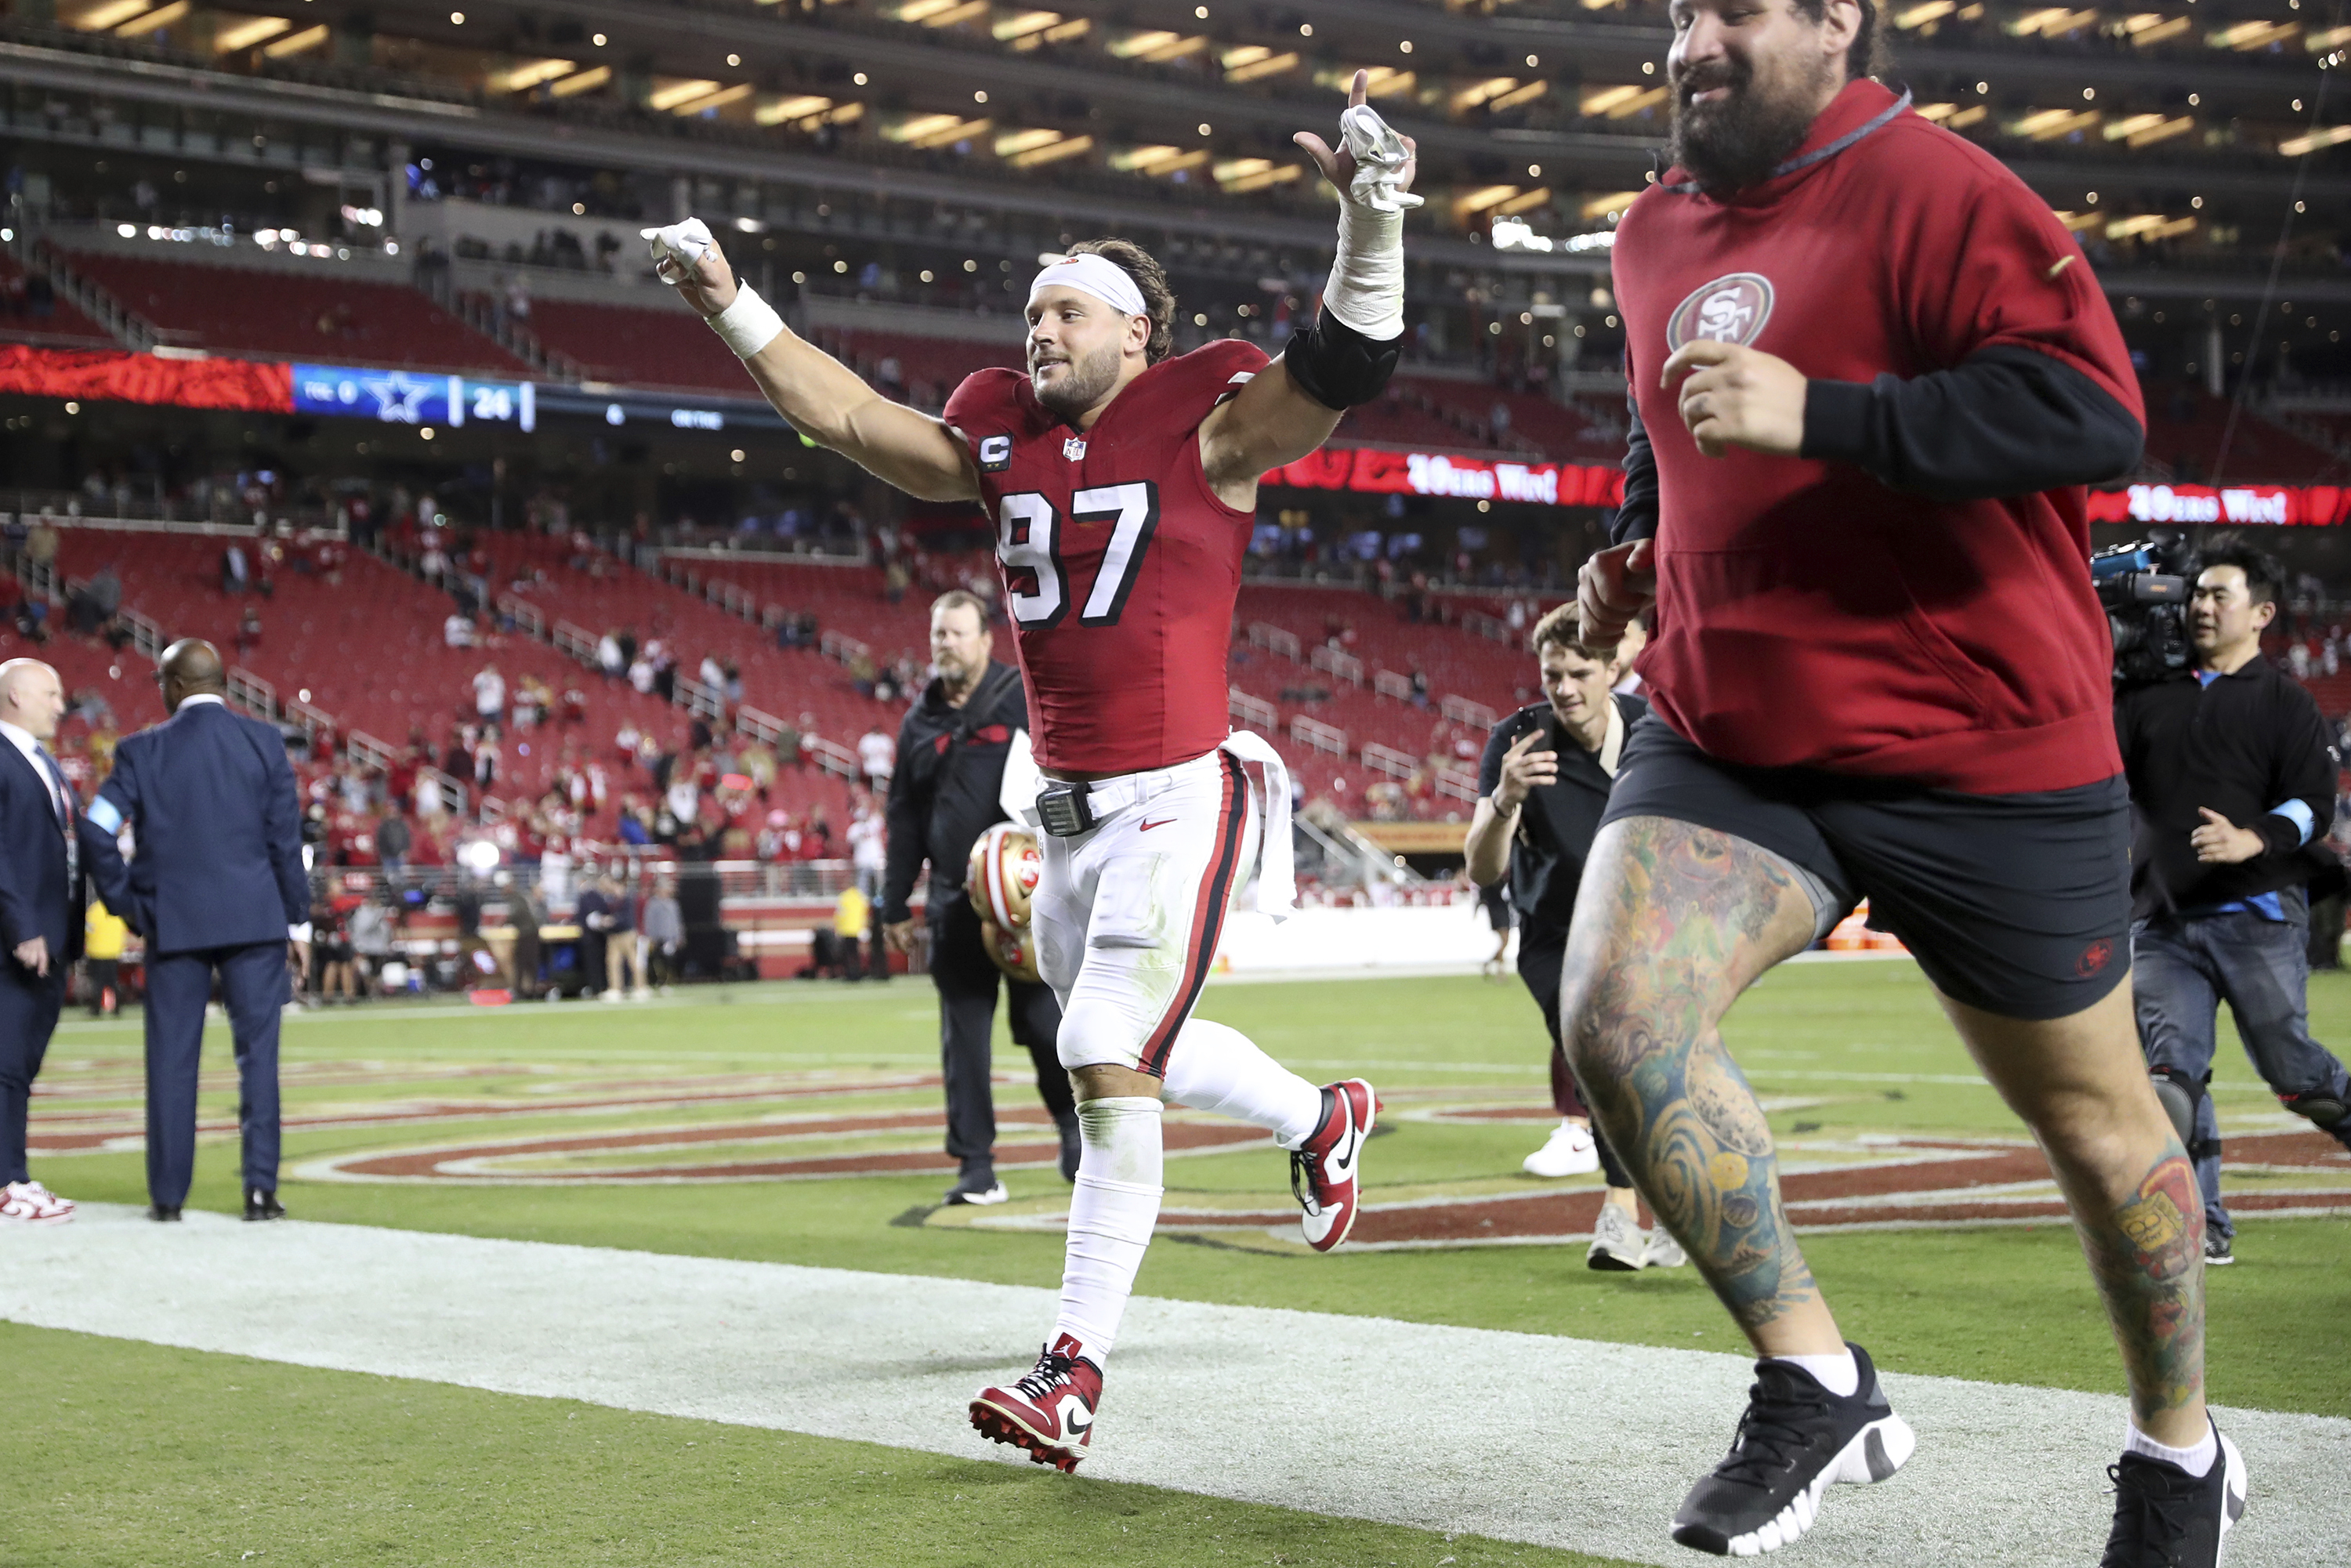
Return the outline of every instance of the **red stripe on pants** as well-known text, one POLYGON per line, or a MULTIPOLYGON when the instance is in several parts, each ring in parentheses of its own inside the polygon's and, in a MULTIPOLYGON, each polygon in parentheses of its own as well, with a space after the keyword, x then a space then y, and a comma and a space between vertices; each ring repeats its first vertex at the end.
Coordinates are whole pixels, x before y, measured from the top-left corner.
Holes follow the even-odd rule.
POLYGON ((1220 939, 1246 824, 1247 785, 1238 762, 1228 753, 1218 751, 1223 775, 1223 794, 1217 835, 1217 845, 1198 895, 1187 946, 1184 976, 1173 1003, 1139 1053, 1137 1071, 1164 1078, 1167 1055, 1178 1032, 1196 1004, 1220 939))

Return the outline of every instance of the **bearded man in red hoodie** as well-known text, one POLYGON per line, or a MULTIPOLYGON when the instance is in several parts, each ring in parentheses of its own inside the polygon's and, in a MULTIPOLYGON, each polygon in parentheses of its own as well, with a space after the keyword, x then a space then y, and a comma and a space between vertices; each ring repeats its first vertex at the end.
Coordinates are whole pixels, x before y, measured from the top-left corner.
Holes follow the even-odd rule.
POLYGON ((1633 614, 1654 608, 1656 634, 1640 665, 1655 713, 1633 729, 1576 907, 1562 1000, 1568 1047, 1610 1144, 1751 1341, 1760 1366, 1733 1449, 1677 1513, 1675 1539, 1719 1554, 1774 1550, 1809 1529, 1829 1482, 1886 1479, 1914 1447, 1865 1353, 1844 1340, 1786 1219, 1768 1123, 1717 1030, 1740 992, 1868 899, 1872 922, 1905 940, 1985 1074, 2036 1135, 2066 1197, 2120 1344, 2132 1397, 2106 1563, 2212 1563, 2247 1495, 2242 1461, 2203 1407, 2202 1213, 2191 1168, 2152 1091, 2137 1045, 2128 986, 2127 806, 2111 716, 2109 632, 2088 577, 2084 486, 2128 472, 2145 439, 2140 393, 2114 317, 2071 234, 2013 173, 1869 77, 1876 20, 1867 0, 1672 0, 1673 168, 1625 214, 1613 254, 1634 416, 1615 544, 1584 567, 1580 597, 1589 640, 1606 646, 1633 614))

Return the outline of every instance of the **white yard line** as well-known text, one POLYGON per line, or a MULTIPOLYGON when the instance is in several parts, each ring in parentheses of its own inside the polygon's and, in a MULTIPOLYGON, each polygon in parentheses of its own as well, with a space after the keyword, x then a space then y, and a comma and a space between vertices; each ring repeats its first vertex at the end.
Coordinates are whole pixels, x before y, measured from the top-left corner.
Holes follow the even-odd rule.
MULTIPOLYGON (((0 1317, 26 1324, 986 1458, 1010 1457, 968 1432, 963 1406, 977 1385, 1023 1370, 1053 1314, 1053 1294, 1041 1289, 299 1222, 254 1226, 193 1210, 183 1226, 153 1226, 130 1207, 91 1205, 70 1226, 0 1229, 0 1317)), ((1720 1456, 1743 1400, 1749 1364, 1734 1356, 1342 1316, 1138 1299, 1130 1312, 1087 1474, 1288 1507, 1565 1547, 1685 1568, 1699 1560, 1667 1541, 1664 1527, 1687 1484, 1720 1456)), ((2092 1561, 2102 1542, 2124 1405, 2114 1396, 1890 1375, 1888 1388, 1921 1440, 1907 1471, 1877 1488, 1835 1488, 1816 1530, 1782 1560, 1823 1568, 1897 1563, 2031 1565, 2092 1561)), ((2301 1568, 2340 1553, 2340 1479, 2351 1468, 2351 1419, 2235 1410, 2220 1416, 2251 1465, 2252 1507, 2231 1542, 2230 1568, 2301 1568)))

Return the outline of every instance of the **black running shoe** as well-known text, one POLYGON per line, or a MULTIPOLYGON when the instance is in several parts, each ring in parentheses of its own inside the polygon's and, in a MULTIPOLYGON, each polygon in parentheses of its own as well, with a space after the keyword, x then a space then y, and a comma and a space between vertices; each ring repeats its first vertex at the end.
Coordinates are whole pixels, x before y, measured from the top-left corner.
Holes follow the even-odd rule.
POLYGON ((2174 1464, 2137 1454, 2126 1454, 2106 1472, 2115 1484, 2116 1518, 2100 1568, 2218 1568, 2225 1536, 2245 1511, 2248 1491, 2246 1467, 2235 1445, 2214 1428, 2220 1453, 2204 1478, 2191 1477, 2174 1464))
POLYGON ((1917 1442, 1911 1429, 1891 1408, 1865 1350, 1849 1343, 1859 1371, 1858 1391, 1848 1398, 1831 1394, 1803 1369, 1783 1361, 1759 1361, 1749 1404, 1728 1457, 1689 1491, 1674 1519, 1673 1539, 1684 1545, 1719 1555, 1751 1556, 1787 1545, 1812 1527, 1825 1487, 1833 1481, 1871 1483, 1889 1478, 1909 1458, 1917 1442))

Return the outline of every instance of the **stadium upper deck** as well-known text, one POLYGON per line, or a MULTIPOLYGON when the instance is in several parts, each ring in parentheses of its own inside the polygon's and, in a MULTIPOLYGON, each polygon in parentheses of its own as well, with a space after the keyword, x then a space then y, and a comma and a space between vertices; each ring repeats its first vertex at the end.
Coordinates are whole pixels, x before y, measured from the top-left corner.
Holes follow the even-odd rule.
MULTIPOLYGON (((499 0, 466 11, 327 0, 229 14, 159 0, 13 0, 0 68, 29 204, 127 217, 136 180, 168 180, 143 215, 172 223, 305 219, 304 232, 368 245, 416 231, 429 198, 464 193, 544 212, 569 260, 603 266, 602 228, 688 206, 738 220, 768 264, 818 284, 942 287, 1025 261, 1074 233, 1113 225, 1168 249, 1201 329, 1234 330, 1311 297, 1327 235, 1323 201, 1287 135, 1328 118, 1347 73, 1369 65, 1378 102, 1421 145, 1434 224, 1415 244, 1414 305, 1437 352, 1614 357, 1607 281, 1609 224, 1645 183, 1667 122, 1663 8, 1653 5, 1428 5, 1319 0, 1252 7, 1162 0, 1040 9, 966 0, 582 1, 555 17, 499 0), (68 155, 77 146, 118 150, 107 171, 68 155), (235 175, 301 172, 266 193, 235 175)), ((1921 1, 1885 8, 1896 69, 1927 113, 2008 159, 2076 229, 2159 361, 2212 361, 2202 329, 2261 290, 2282 221, 2301 204, 2284 263, 2300 298, 2327 306, 2351 301, 2337 219, 2351 191, 2350 130, 2320 113, 2322 75, 2351 56, 2351 30, 2228 0, 2122 11, 1921 1)), ((2339 328, 2297 320, 2279 339, 2311 355, 2339 328)))

